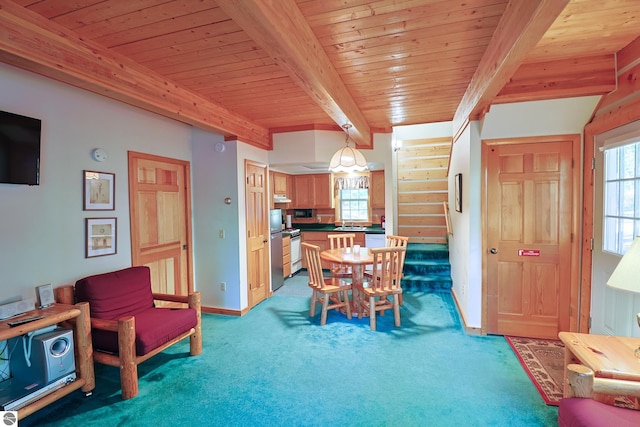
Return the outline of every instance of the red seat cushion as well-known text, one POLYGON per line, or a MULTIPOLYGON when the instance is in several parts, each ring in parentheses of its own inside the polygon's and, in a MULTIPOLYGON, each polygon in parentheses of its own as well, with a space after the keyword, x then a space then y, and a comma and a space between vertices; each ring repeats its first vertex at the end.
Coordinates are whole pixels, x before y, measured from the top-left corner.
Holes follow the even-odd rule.
MULTIPOLYGON (((195 327, 197 323, 197 315, 194 309, 183 309, 155 308, 152 293, 149 268, 145 266, 136 266, 112 272, 86 277, 76 282, 76 301, 87 301, 90 305, 90 313, 91 317, 109 320, 115 320, 127 316, 134 316, 136 328, 136 355, 141 356, 195 327)), ((118 354, 118 340, 116 332, 104 331, 93 329, 92 334, 94 348, 118 354)))
POLYGON ((563 398, 560 402, 558 412, 558 423, 559 427, 593 427, 597 426, 634 427, 640 426, 640 411, 618 407, 606 404, 587 398, 563 398))
MULTIPOLYGON (((196 310, 189 309, 151 308, 139 313, 135 314, 136 344, 136 355, 141 356, 166 343, 185 332, 196 326, 197 322, 196 310)), ((100 350, 114 353, 118 353, 118 338, 116 332, 99 330, 94 329, 92 332, 93 344, 95 348, 100 350)))

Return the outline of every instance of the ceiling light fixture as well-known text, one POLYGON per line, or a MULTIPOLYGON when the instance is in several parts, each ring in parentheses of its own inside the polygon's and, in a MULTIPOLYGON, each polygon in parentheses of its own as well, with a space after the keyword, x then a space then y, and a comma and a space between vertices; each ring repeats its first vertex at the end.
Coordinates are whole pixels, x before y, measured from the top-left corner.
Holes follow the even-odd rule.
POLYGON ((358 150, 349 146, 349 129, 353 126, 347 123, 342 126, 346 133, 345 146, 337 151, 330 160, 329 170, 333 172, 348 172, 363 171, 368 169, 366 160, 363 154, 358 150))

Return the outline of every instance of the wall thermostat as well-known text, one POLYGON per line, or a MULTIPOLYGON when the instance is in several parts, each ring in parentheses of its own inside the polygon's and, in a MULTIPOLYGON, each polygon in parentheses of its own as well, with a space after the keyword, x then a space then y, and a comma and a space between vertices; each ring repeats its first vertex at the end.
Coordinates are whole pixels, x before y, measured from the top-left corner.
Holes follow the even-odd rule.
POLYGON ((225 150, 225 145, 223 143, 219 142, 215 144, 214 149, 217 152, 224 152, 225 150))
POLYGON ((92 156, 95 161, 102 162, 106 160, 108 156, 105 150, 100 148, 97 148, 92 151, 92 156))

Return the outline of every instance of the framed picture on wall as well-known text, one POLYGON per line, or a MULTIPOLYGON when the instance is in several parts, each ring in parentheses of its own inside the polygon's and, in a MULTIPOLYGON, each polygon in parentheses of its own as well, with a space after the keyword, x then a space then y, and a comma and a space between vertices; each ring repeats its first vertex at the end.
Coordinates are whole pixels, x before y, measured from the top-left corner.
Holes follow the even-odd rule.
POLYGON ((455 181, 454 179, 455 187, 455 208, 457 212, 462 212, 462 175, 463 174, 459 173, 455 175, 455 181))
POLYGON ((83 183, 84 193, 83 198, 84 202, 83 206, 84 210, 91 210, 95 211, 102 210, 115 210, 115 174, 102 172, 83 170, 83 183))
POLYGON ((86 222, 85 226, 86 230, 86 258, 116 254, 117 250, 117 218, 86 218, 86 222))

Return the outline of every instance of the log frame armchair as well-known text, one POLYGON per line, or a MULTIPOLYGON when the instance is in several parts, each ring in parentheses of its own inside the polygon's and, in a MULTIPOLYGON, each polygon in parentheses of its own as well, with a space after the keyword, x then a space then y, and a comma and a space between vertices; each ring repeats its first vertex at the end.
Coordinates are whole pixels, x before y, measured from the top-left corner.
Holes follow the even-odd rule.
POLYGON ((75 286, 69 285, 57 288, 56 293, 59 302, 70 304, 82 301, 89 302, 92 333, 94 345, 94 361, 100 363, 120 368, 120 375, 123 399, 129 399, 138 395, 138 365, 183 339, 190 337, 190 355, 195 356, 202 353, 201 305, 199 292, 194 292, 187 296, 152 293, 149 268, 144 266, 136 266, 113 272, 86 277, 77 281, 75 286), (153 300, 185 304, 188 308, 156 308, 153 300))
POLYGON ((563 427, 582 427, 635 426, 640 425, 640 411, 617 406, 607 403, 614 396, 623 396, 640 398, 640 382, 635 381, 596 377, 593 371, 587 366, 576 364, 569 364, 566 368, 566 375, 565 382, 568 387, 564 398, 560 400, 558 415, 558 426, 563 427))

